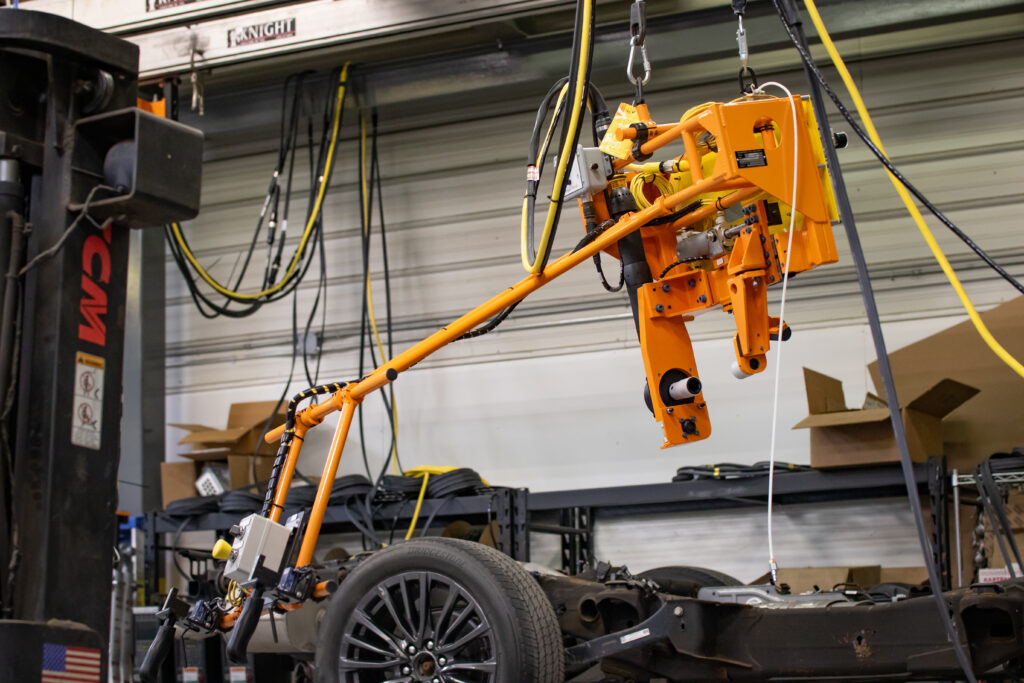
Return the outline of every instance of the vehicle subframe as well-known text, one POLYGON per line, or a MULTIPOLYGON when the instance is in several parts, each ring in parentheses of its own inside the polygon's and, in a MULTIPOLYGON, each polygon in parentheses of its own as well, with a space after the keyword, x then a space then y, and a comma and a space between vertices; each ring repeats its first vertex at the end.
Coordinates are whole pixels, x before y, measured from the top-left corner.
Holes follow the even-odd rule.
MULTIPOLYGON (((823 606, 796 602, 764 603, 754 605, 708 601, 649 592, 634 583, 598 583, 574 578, 544 575, 536 577, 553 605, 567 644, 567 678, 598 662, 606 676, 630 681, 665 680, 674 681, 842 678, 915 680, 956 679, 963 676, 938 616, 933 595, 882 602, 839 600, 823 606)), ((978 585, 944 593, 944 598, 973 664, 974 673, 989 680, 1024 676, 1024 578, 998 584, 978 585)))

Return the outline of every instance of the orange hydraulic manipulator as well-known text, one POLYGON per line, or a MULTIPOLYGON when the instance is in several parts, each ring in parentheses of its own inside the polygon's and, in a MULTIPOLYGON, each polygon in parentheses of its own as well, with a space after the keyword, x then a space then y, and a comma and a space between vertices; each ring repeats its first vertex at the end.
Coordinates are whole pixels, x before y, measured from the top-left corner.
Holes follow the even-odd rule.
MULTIPOLYGON (((656 419, 663 425, 666 447, 709 437, 711 425, 685 323, 695 311, 719 306, 735 315, 737 371, 744 376, 764 371, 770 341, 789 336, 767 309, 766 288, 781 282, 787 259, 791 275, 837 259, 831 224, 834 211, 814 118, 797 97, 795 126, 788 99, 749 98, 735 103, 705 105, 699 113, 669 126, 648 125, 649 130, 660 131, 636 148, 646 157, 672 143, 683 142, 683 154, 653 171, 635 165, 631 156, 616 163, 607 187, 620 189, 642 174, 638 187, 659 189, 655 196, 645 196, 645 207, 610 218, 606 188, 593 192, 587 199, 599 224, 581 245, 444 327, 355 382, 339 386, 328 399, 298 412, 290 423, 266 434, 268 443, 283 439, 282 460, 274 466, 284 476, 272 478, 270 517, 276 520, 286 500, 292 472, 302 447, 302 435, 332 412, 342 410, 295 566, 310 564, 355 407, 369 394, 392 382, 404 371, 602 250, 616 256, 622 239, 639 232, 652 280, 635 290, 637 323, 649 391, 649 405, 656 419), (791 208, 793 145, 798 140, 796 207, 791 208), (786 251, 790 210, 797 210, 791 253, 786 251)), ((629 128, 613 124, 607 135, 629 138, 629 128)))

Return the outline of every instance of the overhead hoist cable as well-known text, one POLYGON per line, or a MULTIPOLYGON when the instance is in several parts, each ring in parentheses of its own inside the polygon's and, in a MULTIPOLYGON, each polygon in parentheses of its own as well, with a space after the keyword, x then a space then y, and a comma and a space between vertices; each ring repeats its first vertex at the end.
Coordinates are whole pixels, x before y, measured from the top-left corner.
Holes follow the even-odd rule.
POLYGON ((556 230, 570 168, 575 156, 587 93, 587 89, 593 45, 592 38, 594 23, 593 0, 578 0, 571 75, 566 99, 569 107, 569 115, 563 127, 554 179, 540 241, 535 250, 531 248, 534 230, 533 215, 537 191, 542 169, 535 163, 532 153, 528 159, 527 178, 527 189, 523 202, 521 221, 521 253, 522 263, 527 272, 534 274, 540 273, 546 265, 556 230))
POLYGON ((188 244, 178 223, 172 223, 170 227, 172 235, 182 255, 203 281, 218 293, 234 301, 249 302, 258 301, 273 295, 288 286, 292 278, 301 267, 304 255, 320 216, 333 165, 338 140, 347 85, 348 62, 340 69, 331 126, 330 141, 327 147, 321 177, 317 179, 317 186, 312 207, 298 245, 280 281, 266 287, 260 291, 245 293, 234 290, 222 284, 210 275, 198 261, 188 244))
MULTIPOLYGON (((1010 354, 995 338, 984 323, 948 260, 911 197, 907 183, 897 174, 892 166, 876 129, 861 95, 819 14, 813 0, 805 0, 805 4, 816 30, 850 94, 863 123, 869 140, 877 150, 879 157, 886 165, 888 176, 923 237, 934 257, 959 298, 978 334, 995 355, 1020 376, 1024 378, 1024 365, 1010 354)), ((1020 285, 993 262, 986 255, 982 258, 1019 289, 1020 285)), ((825 80, 807 54, 804 61, 809 61, 821 82, 825 80)), ((863 133, 846 113, 848 120, 858 134, 863 133)), ((835 102, 835 94, 827 84, 822 84, 835 102)), ((977 253, 979 249, 968 238, 968 243, 977 253)), ((951 223, 945 218, 947 226, 951 223)), ((963 238, 967 236, 959 233, 963 238)))

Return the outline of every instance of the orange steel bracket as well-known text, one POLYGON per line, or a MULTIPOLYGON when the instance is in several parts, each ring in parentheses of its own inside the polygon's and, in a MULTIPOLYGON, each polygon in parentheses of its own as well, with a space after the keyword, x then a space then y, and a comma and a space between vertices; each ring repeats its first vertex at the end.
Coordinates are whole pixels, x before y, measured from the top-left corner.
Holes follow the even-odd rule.
POLYGON ((668 300, 660 285, 646 285, 637 292, 641 314, 639 330, 651 409, 657 421, 662 423, 665 439, 662 448, 707 438, 711 432, 711 424, 702 392, 690 397, 674 400, 669 393, 670 384, 691 377, 699 379, 692 347, 685 323, 693 318, 674 315, 664 302, 668 300))

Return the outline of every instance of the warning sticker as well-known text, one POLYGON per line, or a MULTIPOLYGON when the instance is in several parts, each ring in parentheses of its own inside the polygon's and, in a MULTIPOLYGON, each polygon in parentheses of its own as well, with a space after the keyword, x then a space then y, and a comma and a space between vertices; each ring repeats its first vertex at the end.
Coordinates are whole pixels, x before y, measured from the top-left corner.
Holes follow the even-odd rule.
POLYGON ((247 668, 245 667, 231 667, 229 673, 230 678, 229 679, 231 683, 248 683, 250 679, 247 668))
POLYGON ((198 683, 201 679, 199 669, 196 667, 187 667, 182 669, 182 679, 183 683, 198 683))
POLYGON ((75 445, 96 450, 100 449, 101 443, 102 408, 105 362, 103 358, 77 351, 76 356, 71 442, 75 445))
POLYGON ((620 159, 629 158, 633 145, 633 139, 618 139, 616 131, 630 127, 633 123, 639 123, 640 119, 635 107, 626 103, 621 103, 618 108, 599 146, 601 151, 620 159))

